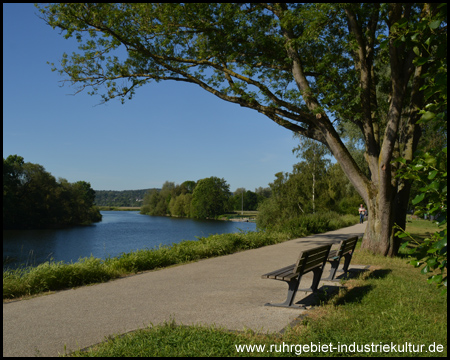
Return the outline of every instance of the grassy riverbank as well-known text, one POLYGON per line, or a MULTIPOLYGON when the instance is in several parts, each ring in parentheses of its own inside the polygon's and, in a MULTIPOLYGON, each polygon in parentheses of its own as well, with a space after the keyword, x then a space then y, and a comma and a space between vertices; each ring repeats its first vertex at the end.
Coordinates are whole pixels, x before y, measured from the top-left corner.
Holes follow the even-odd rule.
MULTIPOLYGON (((186 241, 168 246, 162 246, 158 249, 152 250, 147 249, 123 254, 118 257, 108 258, 104 260, 92 257, 88 258, 83 258, 74 263, 67 263, 50 261, 34 267, 27 267, 14 270, 3 271, 3 299, 15 299, 25 296, 33 295, 50 291, 54 291, 102 282, 136 273, 218 256, 269 245, 289 240, 292 235, 288 233, 270 232, 241 232, 243 233, 215 235, 193 241, 186 241)), ((316 232, 324 232, 352 225, 358 222, 355 216, 347 216, 330 219, 327 223, 322 221, 312 224, 310 219, 301 236, 305 236, 314 232, 308 231, 308 227, 316 232)))
MULTIPOLYGON (((424 275, 417 269, 408 264, 405 257, 389 258, 371 255, 361 251, 359 242, 351 263, 360 264, 371 264, 371 269, 356 278, 345 282, 345 287, 333 296, 323 297, 320 306, 308 311, 308 315, 282 334, 257 334, 250 331, 242 333, 231 332, 214 327, 184 326, 176 323, 176 319, 171 322, 111 338, 100 344, 84 351, 74 352, 71 356, 131 357, 138 356, 162 356, 166 357, 179 356, 297 356, 302 349, 302 356, 430 356, 447 357, 447 295, 440 295, 440 290, 427 283, 424 275), (305 349, 298 345, 322 345, 322 351, 313 351, 312 347, 305 349), (236 346, 243 346, 238 353, 236 346), (358 353, 356 345, 363 351, 358 353), (251 349, 245 346, 258 346, 251 349), (330 351, 330 343, 334 347, 330 351)), ((432 223, 419 220, 409 224, 408 230, 418 237, 434 231, 432 223)))

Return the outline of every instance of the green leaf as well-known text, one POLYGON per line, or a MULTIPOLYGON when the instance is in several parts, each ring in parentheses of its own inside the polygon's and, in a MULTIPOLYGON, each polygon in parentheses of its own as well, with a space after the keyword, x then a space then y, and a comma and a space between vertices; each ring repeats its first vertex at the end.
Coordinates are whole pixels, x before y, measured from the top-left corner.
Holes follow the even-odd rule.
POLYGON ((438 250, 439 250, 444 247, 447 246, 447 237, 445 236, 444 238, 434 244, 433 247, 434 248, 438 250))
POLYGON ((400 247, 400 251, 401 250, 407 249, 405 248, 409 245, 409 241, 404 242, 400 247))
POLYGON ((427 260, 427 266, 430 268, 435 268, 438 263, 439 262, 435 259, 437 258, 431 258, 427 260))
POLYGON ((439 189, 439 183, 438 181, 434 181, 430 184, 429 185, 429 189, 436 191, 440 190, 439 189))
POLYGON ((442 282, 442 278, 443 278, 442 274, 437 274, 432 277, 432 281, 435 283, 440 283, 442 282))
POLYGON ((397 232, 396 236, 399 238, 403 238, 409 236, 409 234, 402 232, 397 232))
POLYGON ((426 62, 427 64, 428 58, 423 57, 419 57, 414 60, 414 64, 417 66, 420 66, 425 64, 426 62))
MULTIPOLYGON (((405 18, 403 18, 397 23, 393 25, 397 25, 398 28, 402 28, 406 26, 407 24, 408 26, 408 20, 405 18)), ((431 24, 430 25, 431 27, 431 24)))
POLYGON ((400 162, 404 164, 406 164, 406 159, 402 157, 399 157, 395 159, 394 158, 393 162, 400 162))
POLYGON ((434 118, 436 115, 435 113, 428 111, 426 112, 422 115, 421 119, 428 121, 434 118))
POLYGON ((439 27, 441 23, 441 21, 439 20, 434 20, 436 21, 432 21, 429 26, 431 30, 432 28, 433 30, 439 27))
POLYGON ((435 178, 438 173, 438 171, 436 170, 434 170, 430 172, 428 176, 428 179, 431 180, 435 178))
POLYGON ((424 199, 425 195, 426 194, 422 193, 418 195, 412 200, 412 204, 415 205, 420 202, 424 199))

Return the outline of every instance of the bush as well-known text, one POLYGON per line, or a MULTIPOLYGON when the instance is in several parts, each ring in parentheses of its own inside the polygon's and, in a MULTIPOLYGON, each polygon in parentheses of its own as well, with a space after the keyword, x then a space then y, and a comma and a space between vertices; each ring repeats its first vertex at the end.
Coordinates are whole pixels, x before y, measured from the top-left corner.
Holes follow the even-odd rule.
MULTIPOLYGON (((287 234, 290 238, 301 237, 312 234, 325 232, 356 224, 358 220, 357 216, 347 215, 341 215, 332 211, 324 212, 319 213, 302 215, 294 217, 280 217, 273 222, 270 222, 266 225, 268 230, 287 234)), ((263 222, 258 221, 258 227, 260 227, 263 222)), ((266 218, 264 222, 267 223, 266 218)))

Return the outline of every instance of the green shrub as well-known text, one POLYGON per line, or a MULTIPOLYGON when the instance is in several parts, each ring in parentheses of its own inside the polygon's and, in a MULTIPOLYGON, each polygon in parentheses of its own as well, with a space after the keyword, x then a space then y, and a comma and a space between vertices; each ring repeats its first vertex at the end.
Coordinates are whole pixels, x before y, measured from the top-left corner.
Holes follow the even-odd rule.
MULTIPOLYGON (((357 216, 349 215, 341 215, 332 211, 327 212, 320 212, 313 214, 300 215, 295 217, 278 217, 276 221, 268 224, 266 229, 273 231, 285 233, 291 238, 301 237, 313 234, 329 231, 356 224, 358 220, 357 216)), ((258 226, 262 225, 258 222, 258 226)))

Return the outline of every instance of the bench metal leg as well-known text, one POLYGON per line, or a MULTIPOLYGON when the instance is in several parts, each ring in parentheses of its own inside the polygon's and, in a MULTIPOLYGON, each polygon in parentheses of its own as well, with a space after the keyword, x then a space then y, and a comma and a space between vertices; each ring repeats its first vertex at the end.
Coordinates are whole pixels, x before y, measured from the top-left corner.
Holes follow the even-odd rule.
POLYGON ((323 272, 323 268, 317 268, 311 271, 313 271, 313 279, 311 287, 306 289, 300 289, 300 291, 311 292, 316 292, 321 279, 322 274, 323 272))
POLYGON ((266 303, 265 306, 283 307, 292 308, 297 308, 297 306, 293 306, 294 301, 298 288, 300 281, 300 277, 299 279, 295 279, 290 281, 285 281, 288 285, 288 292, 286 301, 282 303, 278 303, 274 304, 270 303, 266 303))
MULTIPOLYGON (((322 280, 327 281, 339 281, 335 279, 334 279, 339 266, 340 260, 340 259, 336 260, 329 261, 331 265, 331 269, 328 277, 322 280)), ((352 258, 352 253, 348 253, 343 256, 344 258, 344 264, 343 269, 345 277, 347 275, 349 266, 352 258)))
POLYGON ((330 261, 331 267, 331 269, 328 277, 322 280, 326 281, 330 281, 334 280, 336 274, 340 261, 340 259, 336 260, 334 260, 330 261))
POLYGON ((345 253, 344 258, 345 258, 344 265, 343 269, 346 274, 348 272, 348 268, 350 264, 351 258, 352 260, 352 254, 350 253, 346 254, 345 253))

